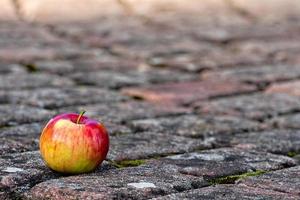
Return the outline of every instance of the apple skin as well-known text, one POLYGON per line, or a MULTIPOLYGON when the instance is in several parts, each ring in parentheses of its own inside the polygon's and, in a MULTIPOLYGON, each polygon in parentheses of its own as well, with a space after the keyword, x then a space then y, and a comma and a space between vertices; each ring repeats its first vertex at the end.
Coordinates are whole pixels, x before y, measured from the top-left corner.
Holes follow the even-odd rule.
POLYGON ((109 149, 109 137, 106 128, 99 122, 77 114, 70 113, 66 114, 62 114, 55 117, 49 121, 43 130, 40 139, 40 152, 47 166, 53 170, 58 172, 70 174, 76 174, 89 172, 94 170, 105 159, 109 149), (76 123, 79 117, 79 124, 76 123))

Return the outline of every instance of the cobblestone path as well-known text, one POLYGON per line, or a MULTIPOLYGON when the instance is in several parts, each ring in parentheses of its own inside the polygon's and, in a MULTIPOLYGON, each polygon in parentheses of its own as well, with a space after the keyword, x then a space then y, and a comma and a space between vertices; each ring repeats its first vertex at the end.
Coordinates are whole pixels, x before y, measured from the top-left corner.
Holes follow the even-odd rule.
POLYGON ((221 24, 211 18, 208 22, 200 17, 179 14, 174 16, 163 15, 146 18, 139 16, 106 17, 92 22, 49 25, 23 22, 1 22, 0 27, 0 199, 193 199, 300 199, 300 27, 299 20, 292 18, 274 22, 256 20, 248 16, 224 19, 221 24), (83 108, 87 111, 86 115, 101 121, 106 125, 110 133, 111 146, 107 160, 93 173, 70 176, 63 176, 48 169, 41 160, 38 145, 41 129, 50 118, 59 113, 68 112, 80 112, 83 108))

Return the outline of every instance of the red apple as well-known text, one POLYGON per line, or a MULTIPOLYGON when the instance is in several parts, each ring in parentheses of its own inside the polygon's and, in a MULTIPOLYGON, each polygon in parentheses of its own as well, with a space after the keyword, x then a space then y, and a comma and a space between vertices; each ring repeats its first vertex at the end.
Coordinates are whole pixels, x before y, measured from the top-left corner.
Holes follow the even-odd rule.
POLYGON ((106 157, 109 147, 109 137, 106 128, 99 122, 83 116, 84 112, 80 114, 71 113, 58 115, 49 121, 43 130, 40 139, 40 150, 43 158, 48 166, 52 169, 58 172, 75 174, 89 172, 95 169, 106 157))

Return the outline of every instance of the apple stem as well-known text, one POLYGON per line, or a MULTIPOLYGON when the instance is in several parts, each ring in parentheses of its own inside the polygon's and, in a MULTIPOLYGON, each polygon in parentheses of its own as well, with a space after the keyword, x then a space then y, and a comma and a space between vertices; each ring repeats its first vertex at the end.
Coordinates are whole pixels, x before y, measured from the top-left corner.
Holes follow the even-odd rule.
POLYGON ((84 111, 81 111, 78 118, 77 119, 76 123, 79 124, 80 120, 85 113, 87 111, 82 110, 84 111))

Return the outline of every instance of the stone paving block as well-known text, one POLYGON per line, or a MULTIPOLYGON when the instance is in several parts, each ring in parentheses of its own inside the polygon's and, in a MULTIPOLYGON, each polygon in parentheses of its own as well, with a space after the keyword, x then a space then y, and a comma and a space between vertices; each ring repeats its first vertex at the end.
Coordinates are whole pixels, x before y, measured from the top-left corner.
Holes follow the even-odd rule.
POLYGON ((273 82, 278 81, 283 81, 295 79, 299 77, 300 77, 300 70, 299 66, 279 65, 270 65, 268 66, 245 67, 244 67, 219 71, 208 72, 203 74, 203 78, 206 79, 237 79, 241 81, 242 82, 258 84, 262 84, 262 85, 273 82))
POLYGON ((0 74, 4 74, 17 73, 25 73, 27 72, 25 68, 22 66, 17 64, 5 63, 0 62, 0 74))
POLYGON ((31 90, 12 90, 0 91, 0 99, 3 99, 6 103, 27 105, 45 108, 50 109, 54 109, 62 107, 88 104, 99 103, 109 103, 122 101, 128 98, 119 94, 115 92, 96 88, 88 87, 83 87, 77 86, 72 88, 66 86, 63 88, 46 88, 31 90))
POLYGON ((108 157, 110 159, 119 161, 123 160, 127 160, 144 159, 163 156, 171 154, 180 153, 190 152, 201 149, 208 149, 214 147, 219 147, 227 144, 222 143, 218 143, 213 139, 209 138, 205 139, 195 139, 189 138, 168 134, 157 132, 142 132, 142 133, 119 135, 110 137, 111 148, 109 152, 108 157))
POLYGON ((286 115, 279 117, 273 118, 269 123, 274 126, 278 128, 298 129, 300 129, 300 123, 299 125, 300 119, 300 114, 299 114, 295 113, 297 114, 286 115))
POLYGON ((275 117, 279 115, 286 114, 300 110, 300 103, 298 97, 291 96, 283 94, 256 94, 254 95, 249 95, 239 96, 221 99, 211 101, 206 103, 200 102, 195 103, 195 107, 197 108, 199 113, 204 114, 224 114, 236 116, 241 116, 247 118, 258 120, 267 119, 265 118, 275 117))
MULTIPOLYGON (((232 137, 231 145, 236 145, 243 148, 249 148, 254 149, 258 151, 265 151, 273 153, 291 156, 295 154, 300 152, 300 132, 296 130, 284 130, 286 129, 279 130, 273 129, 275 130, 271 130, 260 132, 253 132, 245 134, 238 134, 232 137)), ((226 138, 223 139, 226 141, 226 138)))
POLYGON ((182 173, 191 175, 204 177, 204 179, 213 182, 218 178, 222 177, 225 178, 231 175, 238 175, 243 174, 248 172, 276 170, 284 168, 290 166, 295 166, 295 161, 291 158, 285 156, 281 156, 268 153, 254 151, 252 150, 245 150, 237 148, 221 148, 217 149, 205 150, 201 151, 183 154, 170 156, 162 159, 153 161, 153 164, 170 164, 178 166, 178 170, 182 173))
POLYGON ((37 61, 31 64, 33 68, 37 71, 62 75, 67 75, 74 72, 75 67, 73 66, 71 62, 65 60, 61 61, 63 60, 57 61, 59 60, 54 61, 50 61, 45 60, 47 61, 37 61))
POLYGON ((278 93, 282 94, 286 94, 294 96, 300 96, 300 81, 296 80, 294 81, 279 83, 275 83, 270 86, 266 89, 265 93, 270 94, 278 93))
POLYGON ((162 168, 154 166, 140 166, 138 167, 121 169, 119 170, 108 170, 101 173, 96 173, 78 176, 72 176, 64 178, 50 180, 34 186, 25 196, 26 196, 32 199, 42 199, 46 198, 55 199, 133 199, 146 199, 157 196, 164 195, 184 190, 190 189, 207 185, 205 181, 199 177, 195 177, 178 173, 172 166, 167 166, 162 168))
POLYGON ((131 101, 119 102, 116 103, 98 104, 82 106, 75 106, 67 107, 60 109, 60 112, 79 112, 82 110, 87 110, 86 115, 90 117, 104 122, 112 122, 124 124, 130 121, 130 120, 141 119, 157 117, 166 116, 185 114, 190 113, 191 109, 173 106, 159 106, 151 104, 146 102, 140 101, 131 101))
POLYGON ((264 128, 259 123, 252 121, 244 119, 234 117, 230 116, 208 116, 186 115, 181 116, 167 117, 148 119, 134 120, 129 123, 130 127, 135 131, 148 131, 185 136, 196 138, 202 138, 219 135, 224 135, 236 134, 242 132, 247 132, 253 130, 258 130, 264 128))
POLYGON ((241 181, 239 185, 247 185, 245 186, 266 190, 270 190, 278 192, 286 193, 288 194, 297 196, 299 199, 300 195, 300 167, 298 166, 294 167, 276 171, 263 174, 263 175, 256 177, 250 177, 241 181))
POLYGON ((6 155, 11 153, 15 153, 29 151, 37 150, 38 149, 39 137, 41 133, 43 127, 42 124, 37 123, 33 123, 33 124, 20 125, 18 126, 5 128, 1 128, 0 131, 0 137, 1 135, 0 142, 0 155, 6 155))
POLYGON ((5 126, 16 125, 26 123, 30 123, 42 121, 49 119, 53 116, 54 112, 50 111, 44 109, 27 106, 21 105, 7 105, 3 104, 5 105, 0 105, 0 127, 5 126))
POLYGON ((72 86, 73 82, 67 78, 54 75, 39 73, 21 74, 17 73, 19 74, 0 75, 0 89, 4 90, 7 89, 21 89, 30 88, 51 87, 61 87, 62 85, 67 86, 72 86))
POLYGON ((221 80, 212 80, 200 81, 177 83, 169 83, 161 84, 153 86, 132 88, 124 88, 123 93, 133 97, 144 99, 148 101, 154 102, 160 104, 188 104, 194 101, 206 100, 213 97, 230 95, 249 92, 253 91, 257 88, 246 84, 242 84, 237 82, 233 80, 221 80))
POLYGON ((136 71, 138 70, 123 72, 123 73, 112 71, 102 71, 86 73, 79 73, 72 75, 72 78, 79 84, 91 85, 95 85, 100 87, 117 88, 117 89, 122 87, 129 86, 141 85, 145 84, 156 83, 170 82, 183 81, 196 79, 197 77, 196 75, 174 72, 176 71, 164 70, 155 70, 145 69, 147 70, 136 71))
POLYGON ((261 199, 284 200, 295 200, 299 197, 292 195, 287 195, 286 193, 282 193, 277 191, 271 191, 262 189, 243 186, 231 185, 218 185, 216 186, 208 187, 199 189, 191 190, 186 192, 180 193, 176 193, 162 197, 154 198, 152 199, 161 200, 174 200, 185 199, 183 200, 192 199, 217 200, 219 199, 238 200, 243 199, 252 200, 261 199))

